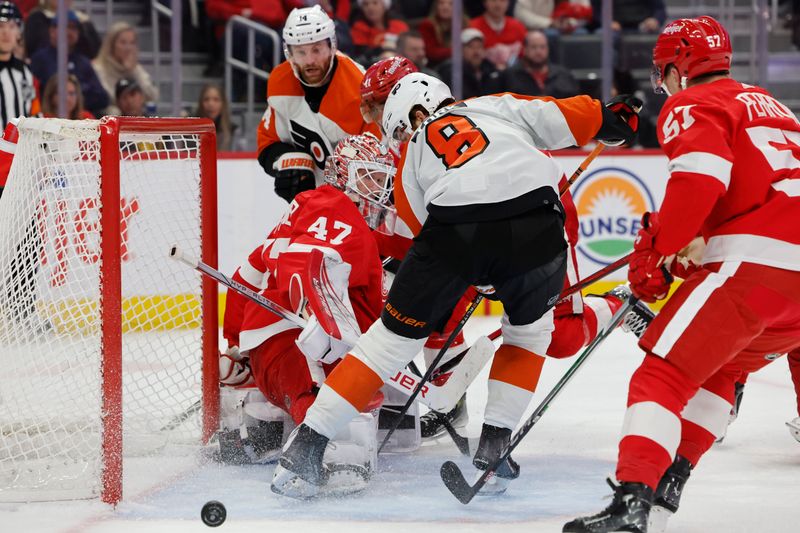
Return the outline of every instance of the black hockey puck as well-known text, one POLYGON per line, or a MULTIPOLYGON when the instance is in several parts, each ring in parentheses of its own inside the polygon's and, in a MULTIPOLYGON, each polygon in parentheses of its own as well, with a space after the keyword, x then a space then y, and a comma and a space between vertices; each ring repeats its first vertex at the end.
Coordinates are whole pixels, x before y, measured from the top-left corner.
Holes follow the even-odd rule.
POLYGON ((201 514, 201 518, 205 525, 212 527, 217 527, 224 523, 226 519, 226 508, 221 502, 214 500, 208 502, 202 507, 201 514))

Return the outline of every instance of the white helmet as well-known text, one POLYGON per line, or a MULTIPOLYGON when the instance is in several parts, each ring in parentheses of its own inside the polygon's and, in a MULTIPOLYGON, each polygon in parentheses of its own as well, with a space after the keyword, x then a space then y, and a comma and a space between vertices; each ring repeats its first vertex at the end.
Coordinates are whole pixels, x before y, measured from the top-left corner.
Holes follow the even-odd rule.
POLYGON ((333 21, 319 4, 312 7, 302 8, 296 8, 291 11, 286 20, 282 33, 284 43, 283 48, 286 59, 291 63, 296 77, 305 84, 292 60, 290 46, 307 44, 329 40, 332 52, 331 61, 323 83, 333 66, 333 58, 337 49, 335 26, 333 21))
POLYGON ((396 83, 390 92, 384 107, 382 126, 386 135, 392 140, 402 140, 414 132, 409 117, 410 112, 416 105, 420 105, 431 115, 442 102, 453 97, 448 86, 438 79, 429 75, 417 72, 406 75, 396 83))

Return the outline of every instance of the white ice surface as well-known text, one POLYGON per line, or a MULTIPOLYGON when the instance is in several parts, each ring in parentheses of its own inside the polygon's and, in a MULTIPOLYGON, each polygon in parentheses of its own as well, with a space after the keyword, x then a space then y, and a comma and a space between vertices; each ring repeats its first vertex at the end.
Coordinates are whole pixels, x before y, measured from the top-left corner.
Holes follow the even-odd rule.
MULTIPOLYGON (((522 466, 522 474, 504 496, 491 499, 476 498, 467 507, 457 502, 443 486, 437 472, 442 461, 455 458, 466 469, 468 462, 446 438, 411 455, 382 455, 378 473, 365 493, 347 499, 298 502, 273 496, 268 487, 274 466, 233 467, 207 463, 189 448, 184 457, 163 459, 135 459, 126 462, 124 501, 114 510, 98 501, 16 504, 0 504, 0 532, 115 532, 177 532, 208 531, 199 518, 201 506, 210 499, 225 503, 229 517, 219 531, 288 532, 310 531, 319 533, 408 531, 416 527, 427 530, 469 532, 558 532, 566 521, 577 515, 596 512, 608 503, 602 498, 610 493, 603 479, 613 473, 618 437, 624 411, 628 379, 642 358, 632 335, 617 331, 592 356, 513 455, 522 466)), ((783 423, 796 416, 794 395, 785 359, 750 377, 741 412, 723 444, 714 448, 699 465, 687 486, 679 513, 672 520, 669 531, 691 533, 726 532, 793 532, 800 529, 800 448, 783 423)), ((477 437, 486 394, 485 371, 468 393, 471 421, 466 432, 477 437)), ((548 361, 531 409, 539 402, 573 361, 548 361)), ((468 327, 468 337, 497 328, 497 318, 475 318, 468 327)))

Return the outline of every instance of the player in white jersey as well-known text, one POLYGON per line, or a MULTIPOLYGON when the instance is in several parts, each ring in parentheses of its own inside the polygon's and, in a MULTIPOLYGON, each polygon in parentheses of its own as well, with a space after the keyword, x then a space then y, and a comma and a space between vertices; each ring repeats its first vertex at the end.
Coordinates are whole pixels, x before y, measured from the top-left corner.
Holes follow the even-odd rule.
MULTIPOLYGON (((286 443, 273 479, 272 491, 292 497, 313 497, 325 482, 318 451, 353 417, 391 374, 408 363, 421 348, 435 323, 447 313, 470 285, 492 285, 505 310, 502 322, 504 344, 498 349, 492 367, 484 427, 474 465, 492 464, 531 397, 524 378, 533 356, 546 350, 552 328, 552 307, 561 291, 566 265, 563 213, 556 188, 562 171, 538 149, 555 149, 584 144, 594 137, 603 140, 630 140, 636 132, 618 115, 587 96, 562 100, 529 98, 509 95, 476 98, 456 105, 446 85, 429 76, 415 72, 401 79, 390 93, 383 114, 383 129, 399 141, 408 140, 395 184, 395 200, 398 212, 417 235, 394 281, 380 320, 375 322, 325 382, 304 420, 286 443)), ((514 478, 519 470, 509 461, 496 474, 514 478)))

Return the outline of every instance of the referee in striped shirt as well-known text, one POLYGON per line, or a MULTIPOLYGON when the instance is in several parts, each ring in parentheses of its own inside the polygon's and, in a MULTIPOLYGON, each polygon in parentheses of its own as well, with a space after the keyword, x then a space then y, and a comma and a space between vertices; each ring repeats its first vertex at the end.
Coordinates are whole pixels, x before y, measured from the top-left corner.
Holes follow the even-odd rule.
MULTIPOLYGON (((36 116, 40 114, 40 107, 33 75, 27 65, 13 54, 21 35, 22 16, 16 4, 8 0, 0 2, 0 131, 4 130, 10 120, 22 116, 36 116)), ((6 165, 0 164, 0 196, 6 183, 11 158, 6 165)))
MULTIPOLYGON (((25 63, 13 54, 21 36, 22 16, 16 4, 10 1, 0 1, 0 122, 3 131, 12 119, 22 116, 35 116, 40 114, 40 107, 33 75, 25 63)), ((21 324, 26 324, 27 331, 42 331, 51 328, 50 321, 37 315, 37 281, 38 267, 37 258, 42 248, 42 239, 37 230, 35 217, 25 227, 24 233, 15 247, 15 256, 8 271, 0 271, 0 288, 0 315, 9 311, 12 319, 21 324)), ((15 146, 16 130, 12 127, 14 142, 0 141, 0 148, 4 153, 0 154, 0 198, 7 181, 15 146)), ((4 208, 0 201, 0 208, 4 208)))

